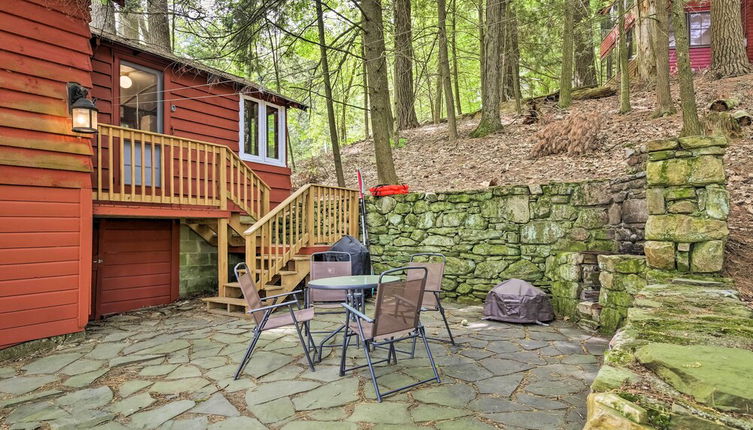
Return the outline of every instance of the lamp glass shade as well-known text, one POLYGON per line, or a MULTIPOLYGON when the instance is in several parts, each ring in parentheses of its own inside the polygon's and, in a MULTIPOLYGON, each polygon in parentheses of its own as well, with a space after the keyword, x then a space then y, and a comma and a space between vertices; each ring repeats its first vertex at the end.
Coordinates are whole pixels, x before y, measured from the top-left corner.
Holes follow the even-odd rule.
POLYGON ((121 89, 122 88, 127 89, 131 87, 133 83, 132 79, 129 76, 125 75, 121 75, 119 80, 121 89))
POLYGON ((72 121, 72 131, 80 133, 96 133, 97 129, 97 110, 93 103, 89 100, 84 98, 81 98, 74 103, 71 109, 72 121))

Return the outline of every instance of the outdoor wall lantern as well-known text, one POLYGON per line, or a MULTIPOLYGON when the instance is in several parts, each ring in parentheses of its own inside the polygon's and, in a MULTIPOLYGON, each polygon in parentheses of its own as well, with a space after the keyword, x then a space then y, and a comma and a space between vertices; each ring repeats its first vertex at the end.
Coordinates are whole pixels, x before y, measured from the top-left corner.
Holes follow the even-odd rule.
POLYGON ((87 98, 88 92, 84 87, 77 83, 68 83, 68 91, 69 109, 71 113, 72 121, 72 132, 92 134, 97 132, 97 109, 93 101, 87 98))

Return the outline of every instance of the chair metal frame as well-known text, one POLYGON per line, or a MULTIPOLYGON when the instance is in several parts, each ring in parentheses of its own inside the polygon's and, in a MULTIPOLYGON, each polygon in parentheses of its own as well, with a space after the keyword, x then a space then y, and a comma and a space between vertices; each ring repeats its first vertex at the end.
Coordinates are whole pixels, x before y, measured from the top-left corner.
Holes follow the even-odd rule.
MULTIPOLYGON (((292 305, 296 305, 297 310, 301 310, 300 302, 297 295, 301 290, 296 290, 291 292, 275 295, 263 297, 258 297, 260 305, 266 300, 276 299, 293 295, 295 299, 251 309, 247 313, 252 315, 258 312, 265 312, 260 320, 254 315, 254 318, 257 323, 253 331, 253 337, 235 374, 233 379, 237 380, 250 360, 251 356, 262 333, 273 312, 278 309, 287 307, 291 315, 292 323, 295 327, 311 371, 315 371, 313 362, 309 353, 309 349, 303 336, 301 325, 309 341, 311 341, 311 335, 307 326, 306 321, 299 323, 292 305)), ((239 263, 233 268, 238 283, 242 282, 239 272, 244 266, 247 274, 248 269, 245 263, 239 263)), ((243 291, 244 297, 251 308, 252 304, 245 296, 243 291)), ((252 279, 251 282, 255 292, 255 286, 252 279)))
MULTIPOLYGON (((380 276, 377 291, 375 318, 371 318, 348 304, 341 304, 347 312, 340 364, 340 376, 344 376, 347 372, 362 368, 368 367, 376 395, 379 402, 386 396, 432 381, 441 382, 429 345, 424 328, 420 321, 420 311, 428 270, 423 267, 403 267, 383 272, 380 276), (414 325, 407 334, 380 340, 378 339, 378 335, 372 332, 368 337, 364 331, 363 322, 378 326, 382 303, 383 294, 382 285, 385 276, 401 273, 406 274, 413 270, 420 270, 424 272, 422 278, 414 278, 413 280, 422 279, 419 297, 419 301, 416 305, 416 315, 414 325), (420 337, 426 349, 427 356, 435 377, 423 380, 381 393, 374 369, 374 365, 386 362, 396 364, 397 359, 395 343, 404 340, 415 340, 420 337), (367 363, 348 368, 345 364, 351 336, 358 336, 362 343, 367 363), (372 348, 385 347, 389 348, 387 358, 375 361, 371 357, 372 348), (350 327, 351 322, 356 324, 357 331, 353 331, 350 327)), ((407 284, 408 280, 399 281, 407 284)))
MULTIPOLYGON (((446 315, 444 307, 442 306, 440 294, 441 294, 441 281, 444 276, 444 269, 447 261, 446 256, 440 253, 417 253, 410 256, 409 265, 423 264, 414 260, 417 257, 426 257, 430 260, 433 257, 437 257, 442 259, 442 276, 440 276, 438 289, 434 290, 426 290, 424 294, 432 293, 434 295, 436 302, 436 309, 431 309, 422 305, 422 312, 427 311, 437 311, 440 313, 449 336, 449 340, 440 338, 429 337, 429 339, 452 344, 454 346, 456 345, 446 315)), ((428 261, 426 264, 439 264, 428 261)), ((415 343, 413 348, 415 351, 415 343)))

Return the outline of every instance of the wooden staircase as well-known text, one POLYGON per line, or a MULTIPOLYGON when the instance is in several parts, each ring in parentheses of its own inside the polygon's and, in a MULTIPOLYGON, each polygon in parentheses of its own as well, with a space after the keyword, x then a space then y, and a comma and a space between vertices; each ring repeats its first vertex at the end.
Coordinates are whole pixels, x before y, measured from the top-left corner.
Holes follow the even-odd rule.
MULTIPOLYGON (((238 284, 228 279, 229 269, 228 262, 229 254, 240 236, 235 233, 242 233, 244 261, 253 273, 253 278, 261 296, 281 294, 295 290, 309 275, 309 259, 311 253, 325 250, 344 235, 358 235, 358 191, 342 188, 309 184, 298 190, 277 206, 247 228, 240 214, 224 219, 217 219, 216 228, 206 227, 216 234, 209 239, 216 240, 218 248, 219 288, 217 296, 202 299, 207 305, 207 309, 212 312, 237 315, 246 315, 247 307, 238 284)), ((198 233, 197 228, 206 234, 207 228, 198 225, 191 228, 198 233)))

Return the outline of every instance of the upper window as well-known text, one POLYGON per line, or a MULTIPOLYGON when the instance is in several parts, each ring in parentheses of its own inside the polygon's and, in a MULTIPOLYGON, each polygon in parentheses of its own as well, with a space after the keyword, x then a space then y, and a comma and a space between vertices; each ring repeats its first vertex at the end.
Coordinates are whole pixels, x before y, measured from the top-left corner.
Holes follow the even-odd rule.
POLYGON ((120 126, 153 132, 162 132, 162 81, 160 72, 141 66, 121 61, 119 77, 120 97, 120 126))
POLYGON ((709 46, 711 43, 711 17, 710 12, 696 12, 688 14, 689 40, 690 47, 699 46, 709 46))
POLYGON ((282 107, 260 100, 241 96, 240 105, 241 112, 240 137, 241 158, 248 161, 281 166, 285 166, 285 111, 282 107))

